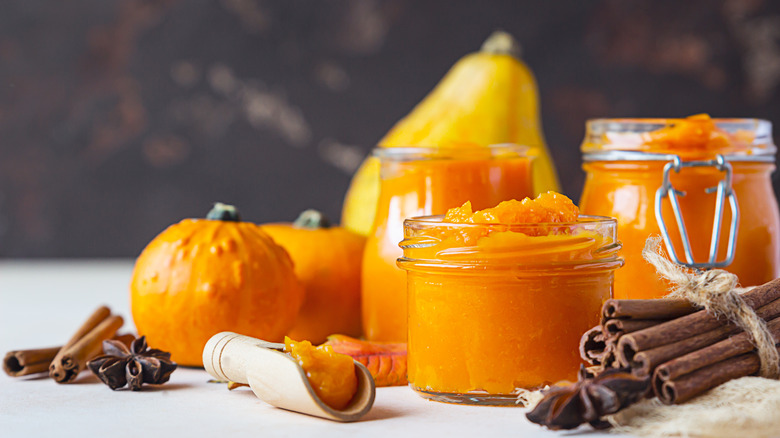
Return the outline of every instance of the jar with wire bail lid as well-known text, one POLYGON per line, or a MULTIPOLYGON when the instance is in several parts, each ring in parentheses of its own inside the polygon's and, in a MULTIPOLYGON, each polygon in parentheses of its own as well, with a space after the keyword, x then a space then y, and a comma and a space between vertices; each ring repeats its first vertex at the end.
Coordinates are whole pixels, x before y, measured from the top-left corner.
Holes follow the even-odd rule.
POLYGON ((743 286, 762 284, 780 276, 780 216, 770 177, 775 168, 775 146, 772 140, 770 122, 756 119, 712 119, 705 114, 681 119, 599 119, 589 121, 582 148, 586 178, 580 204, 583 213, 617 218, 624 249, 625 267, 615 274, 615 298, 634 299, 656 298, 668 294, 668 286, 642 258, 641 252, 647 238, 652 235, 662 235, 669 258, 691 269, 721 268, 738 275, 743 286))

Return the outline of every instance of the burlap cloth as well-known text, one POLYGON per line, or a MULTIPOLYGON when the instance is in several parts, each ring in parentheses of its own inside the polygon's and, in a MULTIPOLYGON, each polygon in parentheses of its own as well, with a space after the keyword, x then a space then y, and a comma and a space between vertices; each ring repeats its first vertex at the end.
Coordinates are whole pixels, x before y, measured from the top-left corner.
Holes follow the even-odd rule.
MULTIPOLYGON (((644 400, 614 415, 604 417, 614 426, 608 432, 643 437, 688 437, 735 438, 769 438, 780 437, 780 381, 757 377, 743 377, 723 384, 685 403, 676 405, 665 405, 655 398, 644 400)), ((525 405, 530 412, 543 397, 540 391, 523 391, 519 397, 519 402, 525 405)))
POLYGON ((725 383, 686 403, 675 405, 665 405, 656 399, 645 400, 607 418, 613 425, 612 432, 647 437, 674 437, 759 438, 780 437, 780 381, 759 377, 744 377, 725 383))

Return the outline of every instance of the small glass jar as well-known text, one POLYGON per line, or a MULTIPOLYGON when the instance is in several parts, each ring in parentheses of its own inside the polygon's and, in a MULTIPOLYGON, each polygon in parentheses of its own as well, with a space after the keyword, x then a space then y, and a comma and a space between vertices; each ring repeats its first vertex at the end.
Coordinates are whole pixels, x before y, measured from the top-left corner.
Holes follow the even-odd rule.
POLYGON ((642 259, 642 251, 648 236, 662 235, 670 258, 681 264, 695 269, 722 268, 737 275, 744 286, 762 284, 780 276, 780 216, 770 177, 775 168, 775 148, 771 135, 771 122, 752 119, 711 119, 706 116, 694 116, 686 119, 602 119, 589 121, 582 148, 587 175, 580 203, 581 211, 585 214, 615 217, 619 225, 626 266, 616 274, 614 297, 624 299, 658 298, 669 293, 668 284, 657 275, 654 268, 642 259))
POLYGON ((367 339, 374 341, 406 342, 407 332, 406 274, 395 265, 402 252, 397 244, 403 239, 403 221, 408 217, 446 213, 449 208, 457 207, 470 200, 475 208, 487 208, 506 200, 522 198, 533 195, 530 162, 526 147, 508 144, 483 147, 415 148, 377 148, 372 155, 379 158, 381 165, 381 179, 379 200, 373 228, 367 239, 363 257, 361 285, 363 330, 367 339))
POLYGON ((563 380, 575 380, 581 360, 577 351, 581 335, 599 322, 601 305, 612 295, 614 271, 621 266, 615 219, 583 216, 576 223, 502 225, 496 224, 444 223, 441 216, 408 219, 404 224, 403 256, 397 264, 407 272, 409 326, 407 367, 410 386, 424 398, 453 403, 496 405, 515 405, 518 389, 534 389, 563 380))

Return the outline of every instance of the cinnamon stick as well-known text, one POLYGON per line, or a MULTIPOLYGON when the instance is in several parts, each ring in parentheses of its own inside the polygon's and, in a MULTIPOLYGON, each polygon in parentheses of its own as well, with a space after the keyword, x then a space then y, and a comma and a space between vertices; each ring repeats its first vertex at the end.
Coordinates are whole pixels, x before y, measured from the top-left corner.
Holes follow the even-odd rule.
MULTIPOLYGON (((661 382, 671 380, 705 367, 745 353, 753 351, 755 347, 749 334, 744 331, 717 343, 681 356, 664 363, 656 368, 653 379, 661 382)), ((774 338, 776 342, 780 342, 780 316, 767 322, 767 328, 774 338)))
POLYGON ((606 346, 600 358, 601 364, 604 368, 616 368, 621 367, 619 363, 616 356, 617 338, 609 338, 606 342, 606 346))
POLYGON ((603 327, 598 325, 585 332, 581 338, 579 349, 581 358, 592 365, 601 365, 602 363, 601 359, 604 353, 606 346, 603 327))
POLYGON ((617 337, 626 333, 630 333, 660 324, 660 323, 668 321, 670 319, 609 319, 603 323, 604 330, 607 336, 612 337, 617 337))
MULTIPOLYGON (((631 368, 634 374, 641 377, 651 375, 655 367, 669 360, 713 344, 724 339, 731 334, 739 332, 739 328, 731 322, 719 320, 710 314, 711 321, 706 320, 698 327, 714 327, 708 330, 697 330, 693 327, 686 328, 688 333, 695 333, 685 338, 666 343, 666 339, 675 339, 677 335, 674 331, 680 329, 677 322, 700 314, 696 313, 649 328, 621 336, 616 350, 617 358, 622 366, 631 368), (642 345, 652 345, 656 346, 641 348, 642 345), (654 331, 651 336, 645 334, 650 331, 654 331)), ((765 320, 770 320, 780 316, 780 298, 756 309, 756 315, 765 320)))
POLYGON ((651 375, 655 367, 667 361, 696 350, 713 344, 726 338, 731 334, 738 332, 738 329, 732 325, 726 325, 713 330, 680 341, 643 351, 634 352, 632 349, 625 346, 618 346, 619 353, 617 354, 618 360, 622 366, 632 368, 632 373, 640 377, 651 375))
MULTIPOLYGON (((3 360, 3 369, 10 377, 20 377, 33 374, 48 372, 51 364, 57 354, 62 348, 62 346, 48 348, 21 350, 16 350, 7 352, 3 360)), ((121 334, 113 337, 114 340, 118 340, 129 347, 135 337, 129 334, 121 334)))
POLYGON ((756 374, 760 369, 760 361, 757 353, 752 352, 734 357, 699 369, 676 379, 663 382, 658 388, 654 388, 659 400, 666 404, 682 403, 704 392, 730 380, 756 374))
POLYGON ((665 299, 629 300, 610 299, 606 301, 602 308, 602 322, 611 319, 619 318, 622 319, 671 319, 697 312, 701 309, 694 305, 689 301, 681 298, 677 299, 669 298, 665 299))
POLYGON ((124 322, 120 316, 112 316, 109 309, 104 306, 97 309, 60 350, 52 361, 49 370, 49 376, 59 383, 65 383, 73 381, 84 368, 87 361, 102 353, 102 342, 113 337, 124 322))
POLYGON ((611 319, 603 324, 592 328, 583 334, 579 345, 580 357, 591 365, 602 365, 608 368, 612 367, 617 364, 617 358, 616 354, 617 346, 617 341, 622 334, 636 331, 659 324, 665 319, 651 320, 611 319))
POLYGON ((9 376, 16 377, 46 372, 48 372, 50 364, 61 347, 54 347, 50 348, 10 351, 5 356, 3 360, 3 369, 9 376))
MULTIPOLYGON (((638 351, 642 351, 683 340, 717 328, 728 322, 720 319, 704 310, 680 317, 658 325, 623 336, 621 338, 618 350, 618 354, 623 362, 623 356, 629 357, 638 351)), ((780 278, 754 288, 741 296, 750 307, 757 310, 764 306, 774 302, 780 298, 780 278)))

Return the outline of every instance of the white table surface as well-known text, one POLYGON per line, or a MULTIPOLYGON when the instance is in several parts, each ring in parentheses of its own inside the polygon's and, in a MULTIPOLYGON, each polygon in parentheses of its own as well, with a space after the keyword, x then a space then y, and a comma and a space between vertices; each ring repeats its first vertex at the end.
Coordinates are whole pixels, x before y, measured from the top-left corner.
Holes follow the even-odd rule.
MULTIPOLYGON (((47 378, 32 379, 12 378, 0 372, 0 437, 57 436, 61 437, 102 435, 109 437, 169 436, 174 437, 312 436, 325 437, 349 436, 360 437, 437 436, 454 437, 547 437, 581 435, 591 438, 615 436, 583 428, 572 432, 551 432, 526 421, 523 408, 460 406, 423 400, 407 387, 378 388, 374 407, 361 422, 343 424, 286 411, 269 406, 257 398, 247 389, 228 391, 223 384, 207 383, 209 376, 201 369, 178 368, 166 385, 140 391, 112 391, 86 371, 74 384, 59 385, 47 378)), ((103 303, 126 318, 124 330, 132 328, 127 290, 133 263, 129 260, 101 261, 7 261, 0 261, 0 355, 10 350, 55 346, 64 343, 94 309, 103 303)))

